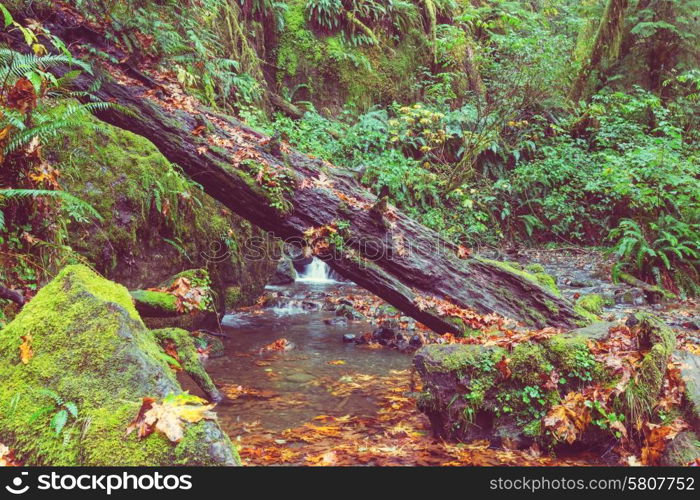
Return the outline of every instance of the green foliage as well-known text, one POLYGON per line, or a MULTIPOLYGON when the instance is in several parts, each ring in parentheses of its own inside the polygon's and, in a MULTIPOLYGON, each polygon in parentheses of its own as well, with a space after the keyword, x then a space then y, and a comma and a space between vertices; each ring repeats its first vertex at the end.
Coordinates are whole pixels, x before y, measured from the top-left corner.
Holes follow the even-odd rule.
MULTIPOLYGON (((29 189, 0 189, 0 208, 6 201, 14 199, 47 197, 57 199, 63 201, 63 207, 73 220, 77 222, 85 222, 88 220, 87 215, 99 220, 103 220, 101 216, 91 205, 67 192, 51 190, 29 189)), ((0 222, 0 232, 4 229, 0 222)))
POLYGON ((38 409, 29 416, 28 423, 32 423, 44 416, 51 415, 48 425, 52 428, 56 436, 61 435, 70 418, 78 419, 78 409, 76 404, 70 401, 66 401, 53 390, 44 388, 38 391, 39 394, 48 398, 51 401, 38 409))

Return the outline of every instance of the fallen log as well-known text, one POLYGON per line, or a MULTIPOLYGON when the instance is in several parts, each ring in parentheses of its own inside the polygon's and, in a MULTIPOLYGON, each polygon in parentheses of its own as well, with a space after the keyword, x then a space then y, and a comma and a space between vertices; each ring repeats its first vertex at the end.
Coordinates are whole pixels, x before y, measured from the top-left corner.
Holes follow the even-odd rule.
MULTIPOLYGON (((437 332, 458 332, 465 329, 505 328, 515 322, 537 327, 551 326, 569 328, 581 321, 571 303, 533 281, 491 262, 470 256, 468 251, 443 239, 434 231, 420 224, 364 189, 351 172, 293 150, 284 142, 264 136, 231 117, 207 108, 183 92, 178 83, 145 68, 137 68, 149 78, 135 78, 119 65, 92 60, 96 76, 84 72, 73 82, 78 90, 90 91, 95 99, 120 105, 95 112, 99 119, 147 138, 171 161, 177 164, 210 195, 244 218, 279 237, 308 247, 342 276, 355 282, 437 332), (97 78, 102 80, 98 89, 94 90, 97 78)), ((68 44, 75 55, 88 60, 93 53, 107 53, 119 60, 125 59, 118 49, 96 35, 95 28, 82 29, 85 20, 64 6, 43 24, 68 44)))
POLYGON ((0 286, 0 299, 5 299, 14 302, 20 306, 24 306, 25 300, 21 293, 3 286, 0 286))

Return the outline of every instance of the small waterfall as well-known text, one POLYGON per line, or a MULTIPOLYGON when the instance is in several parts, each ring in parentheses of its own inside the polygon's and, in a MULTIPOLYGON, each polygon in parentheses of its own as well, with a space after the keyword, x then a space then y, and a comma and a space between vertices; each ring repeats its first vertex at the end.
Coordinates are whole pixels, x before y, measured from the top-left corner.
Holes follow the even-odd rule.
POLYGON ((332 276, 332 272, 328 265, 323 261, 315 257, 306 267, 303 272, 299 273, 296 279, 297 282, 314 283, 335 283, 336 281, 332 276))

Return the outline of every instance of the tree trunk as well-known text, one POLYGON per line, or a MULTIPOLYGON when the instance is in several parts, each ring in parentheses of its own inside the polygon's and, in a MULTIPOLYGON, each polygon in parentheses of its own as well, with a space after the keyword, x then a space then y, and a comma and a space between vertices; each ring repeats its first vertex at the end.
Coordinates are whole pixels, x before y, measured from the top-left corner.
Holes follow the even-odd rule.
POLYGON ((569 99, 575 103, 587 97, 589 81, 594 72, 599 72, 604 57, 613 53, 618 49, 624 22, 624 12, 627 6, 627 0, 608 0, 602 16, 590 51, 584 59, 569 94, 569 99))
MULTIPOLYGON (((483 329, 494 328, 503 329, 515 321, 532 326, 571 327, 580 319, 570 303, 530 280, 489 261, 468 256, 466 249, 459 248, 363 189, 352 172, 294 151, 287 145, 266 137, 228 116, 206 108, 182 92, 176 83, 160 80, 157 85, 149 85, 149 80, 159 80, 157 75, 135 79, 118 64, 106 67, 100 88, 92 93, 97 99, 120 105, 96 113, 101 120, 148 138, 171 161, 177 164, 210 195, 244 218, 281 238, 309 246, 338 273, 370 291, 437 332, 458 331, 464 327, 483 329)), ((67 9, 60 9, 46 26, 70 45, 76 56, 85 56, 87 43, 122 60, 117 49, 96 38, 93 31, 82 30, 80 18, 67 9)), ((80 90, 88 90, 96 78, 84 72, 74 83, 80 90)))

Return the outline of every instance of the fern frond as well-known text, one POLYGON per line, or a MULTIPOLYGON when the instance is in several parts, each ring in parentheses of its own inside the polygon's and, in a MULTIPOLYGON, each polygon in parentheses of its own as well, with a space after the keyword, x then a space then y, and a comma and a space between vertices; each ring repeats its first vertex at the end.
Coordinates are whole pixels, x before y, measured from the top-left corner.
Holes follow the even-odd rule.
POLYGON ((55 198, 65 202, 72 206, 88 213, 98 220, 103 220, 102 216, 88 203, 73 195, 64 191, 45 190, 35 189, 0 189, 0 201, 7 199, 15 199, 45 197, 55 198))

